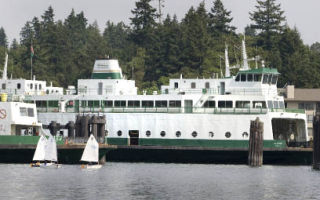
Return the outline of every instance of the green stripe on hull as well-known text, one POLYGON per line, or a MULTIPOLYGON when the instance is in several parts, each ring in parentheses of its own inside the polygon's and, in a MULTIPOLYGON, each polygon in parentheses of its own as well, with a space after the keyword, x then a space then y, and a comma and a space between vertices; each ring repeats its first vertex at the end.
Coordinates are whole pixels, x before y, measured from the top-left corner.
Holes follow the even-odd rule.
MULTIPOLYGON (((249 140, 215 140, 193 139, 144 139, 140 138, 139 141, 139 145, 146 146, 182 146, 201 147, 205 147, 226 148, 248 148, 249 144, 249 140)), ((269 148, 285 148, 287 143, 283 140, 264 140, 264 147, 269 148)), ((107 138, 107 143, 111 145, 128 145, 128 139, 126 138, 107 138)))
POLYGON ((117 72, 115 73, 92 73, 92 79, 121 79, 121 74, 117 72))
POLYGON ((107 144, 112 145, 128 145, 128 139, 126 138, 106 138, 106 140, 105 140, 107 144))
MULTIPOLYGON (((22 144, 29 145, 36 145, 40 137, 41 136, 23 136, 7 135, 3 135, 1 136, 0 137, 0 145, 14 145, 19 144, 24 145, 22 144)), ((58 145, 64 144, 63 138, 61 137, 56 137, 56 141, 58 145)))
POLYGON ((12 136, 9 135, 5 136, 0 136, 0 144, 12 145, 15 144, 37 144, 38 141, 40 137, 38 136, 12 136))

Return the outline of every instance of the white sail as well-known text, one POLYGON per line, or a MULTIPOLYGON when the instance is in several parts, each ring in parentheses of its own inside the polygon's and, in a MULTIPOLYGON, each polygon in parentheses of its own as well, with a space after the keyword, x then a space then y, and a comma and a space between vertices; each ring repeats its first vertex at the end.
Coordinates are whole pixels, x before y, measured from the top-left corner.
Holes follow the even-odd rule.
POLYGON ((81 159, 81 161, 92 162, 98 162, 99 151, 99 147, 98 143, 92 134, 91 134, 88 140, 82 156, 81 159))
POLYGON ((55 138, 50 135, 48 139, 47 144, 45 151, 45 160, 57 162, 57 150, 55 138))
POLYGON ((33 160, 36 161, 41 161, 45 160, 45 153, 46 149, 47 141, 46 137, 42 135, 39 140, 37 144, 37 145, 34 155, 33 160))

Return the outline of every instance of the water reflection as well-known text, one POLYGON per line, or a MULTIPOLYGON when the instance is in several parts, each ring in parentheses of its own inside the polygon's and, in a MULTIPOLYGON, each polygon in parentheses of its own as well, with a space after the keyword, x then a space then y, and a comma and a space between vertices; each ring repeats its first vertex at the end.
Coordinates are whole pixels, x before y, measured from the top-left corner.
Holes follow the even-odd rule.
POLYGON ((0 183, 0 199, 108 199, 316 199, 320 197, 320 192, 317 187, 320 182, 320 172, 314 171, 309 166, 264 166, 260 168, 252 168, 242 165, 208 165, 186 164, 157 164, 135 163, 108 163, 99 170, 81 170, 79 165, 63 165, 61 169, 53 169, 31 168, 27 165, 0 165, 0 176, 2 180, 0 183))

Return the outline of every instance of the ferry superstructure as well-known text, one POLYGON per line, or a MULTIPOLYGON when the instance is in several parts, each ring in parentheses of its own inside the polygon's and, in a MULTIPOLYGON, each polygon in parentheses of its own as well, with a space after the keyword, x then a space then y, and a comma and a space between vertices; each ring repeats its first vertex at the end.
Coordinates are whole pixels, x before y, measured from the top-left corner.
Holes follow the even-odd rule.
MULTIPOLYGON (((91 79, 79 79, 76 91, 74 87, 69 87, 65 95, 57 88, 52 90, 52 86, 40 88, 39 84, 35 79, 26 84, 27 91, 22 91, 27 102, 35 102, 37 106, 38 116, 41 123, 48 124, 53 121, 63 124, 76 120, 77 114, 106 115, 106 143, 120 145, 208 146, 235 146, 248 142, 250 130, 250 121, 259 117, 264 124, 264 139, 266 144, 272 146, 289 142, 308 142, 305 110, 294 110, 286 109, 283 97, 278 95, 276 84, 280 74, 273 68, 249 68, 243 41, 243 64, 236 76, 230 76, 229 66, 226 62, 225 78, 195 79, 186 79, 182 77, 170 80, 169 85, 161 86, 161 94, 146 95, 146 94, 138 95, 134 80, 128 80, 124 79, 117 60, 109 59, 96 60, 91 79)), ((8 80, 0 80, 0 84, 8 84, 8 80)), ((61 133, 66 135, 67 131, 63 129, 61 133)), ((18 83, 14 83, 19 93, 18 83)), ((2 92, 7 92, 2 88, 2 92)))

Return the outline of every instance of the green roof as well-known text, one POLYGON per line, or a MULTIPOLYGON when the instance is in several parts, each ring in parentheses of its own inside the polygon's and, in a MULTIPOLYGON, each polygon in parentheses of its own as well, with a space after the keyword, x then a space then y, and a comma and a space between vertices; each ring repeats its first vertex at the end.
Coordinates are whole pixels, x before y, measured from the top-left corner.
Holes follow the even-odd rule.
POLYGON ((257 69, 253 69, 242 71, 237 72, 240 74, 246 73, 245 74, 251 73, 252 74, 275 74, 279 75, 280 74, 276 68, 259 68, 257 69))

